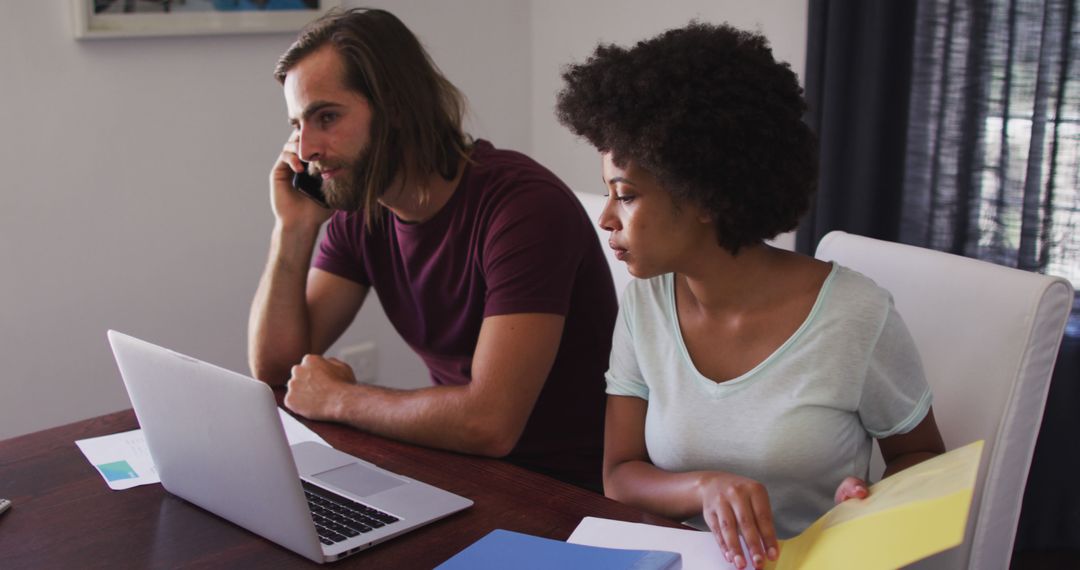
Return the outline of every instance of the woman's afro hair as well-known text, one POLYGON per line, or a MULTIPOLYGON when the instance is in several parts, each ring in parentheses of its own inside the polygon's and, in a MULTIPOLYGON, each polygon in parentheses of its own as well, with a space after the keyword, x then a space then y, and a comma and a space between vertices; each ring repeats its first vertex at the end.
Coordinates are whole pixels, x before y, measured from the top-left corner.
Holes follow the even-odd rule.
POLYGON ((719 244, 732 253, 795 228, 817 184, 817 149, 815 137, 802 120, 806 107, 797 78, 786 63, 777 63, 765 36, 725 26, 693 22, 682 28, 670 30, 627 49, 612 45, 600 45, 585 63, 564 68, 565 88, 559 93, 556 114, 561 123, 624 166, 630 161, 652 172, 677 202, 688 200, 712 214, 719 244))

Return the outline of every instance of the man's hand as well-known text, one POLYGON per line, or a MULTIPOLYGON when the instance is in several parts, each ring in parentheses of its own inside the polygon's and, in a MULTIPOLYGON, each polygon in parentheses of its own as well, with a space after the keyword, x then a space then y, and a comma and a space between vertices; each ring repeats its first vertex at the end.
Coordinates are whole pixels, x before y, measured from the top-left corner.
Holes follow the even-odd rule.
POLYGON ((343 362, 334 358, 327 359, 317 355, 309 354, 304 356, 300 364, 292 367, 291 376, 286 385, 287 393, 284 399, 285 406, 294 412, 312 420, 329 421, 337 421, 340 416, 341 402, 348 397, 351 389, 356 387, 354 374, 351 368, 343 362))
POLYGON ((849 476, 844 479, 838 487, 834 495, 834 500, 837 505, 849 499, 865 499, 869 494, 868 488, 866 482, 857 477, 849 476))
POLYGON ((726 559, 740 569, 745 568, 749 561, 754 568, 763 568, 767 557, 774 562, 778 557, 778 544, 767 492, 764 485, 755 480, 723 472, 711 472, 704 477, 699 486, 703 517, 712 532, 726 559), (740 541, 740 534, 745 541, 748 552, 744 553, 740 541))
POLYGON ((299 132, 295 130, 285 144, 270 173, 271 205, 277 221, 285 227, 318 227, 331 216, 333 211, 322 207, 306 197, 292 186, 293 174, 306 171, 306 164, 297 156, 299 132))

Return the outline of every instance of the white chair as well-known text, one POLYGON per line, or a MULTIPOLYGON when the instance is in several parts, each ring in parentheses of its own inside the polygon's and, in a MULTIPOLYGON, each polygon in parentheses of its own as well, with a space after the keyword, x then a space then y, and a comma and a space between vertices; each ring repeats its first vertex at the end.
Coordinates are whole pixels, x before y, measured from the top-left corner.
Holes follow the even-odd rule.
MULTIPOLYGON (((822 239, 815 254, 818 259, 835 261, 866 275, 890 292, 919 349, 934 396, 935 417, 949 450, 981 438, 986 442, 964 544, 914 565, 918 568, 1005 569, 1009 566, 1024 490, 1045 405, 1051 373, 1073 299, 1072 286, 1064 279, 1012 269, 960 256, 833 231, 822 239)), ((881 474, 880 454, 875 450, 876 475, 881 474)))
POLYGON ((598 194, 575 192, 575 194, 584 207, 592 222, 603 249, 614 280, 616 294, 621 298, 622 293, 626 286, 634 278, 629 273, 625 264, 617 259, 608 244, 608 232, 600 228, 598 223, 600 215, 605 205, 607 198, 598 194))

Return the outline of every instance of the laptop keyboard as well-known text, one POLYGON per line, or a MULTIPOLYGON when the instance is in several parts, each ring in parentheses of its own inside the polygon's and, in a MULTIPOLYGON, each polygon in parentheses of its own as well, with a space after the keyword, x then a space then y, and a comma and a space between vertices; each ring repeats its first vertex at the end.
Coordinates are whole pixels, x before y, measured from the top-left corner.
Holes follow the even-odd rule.
POLYGON ((301 481, 320 540, 324 545, 331 545, 398 521, 397 517, 341 496, 330 491, 311 484, 306 481, 301 481))

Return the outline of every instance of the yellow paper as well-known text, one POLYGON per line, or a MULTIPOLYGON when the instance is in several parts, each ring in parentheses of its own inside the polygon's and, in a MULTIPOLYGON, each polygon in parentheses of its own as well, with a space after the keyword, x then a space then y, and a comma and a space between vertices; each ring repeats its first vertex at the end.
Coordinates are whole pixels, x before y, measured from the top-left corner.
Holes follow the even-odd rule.
POLYGON ((798 536, 781 543, 781 555, 778 562, 767 564, 767 569, 783 570, 894 569, 963 543, 968 514, 978 472, 983 444, 980 440, 906 469, 871 486, 867 499, 845 501, 828 512, 798 536))

